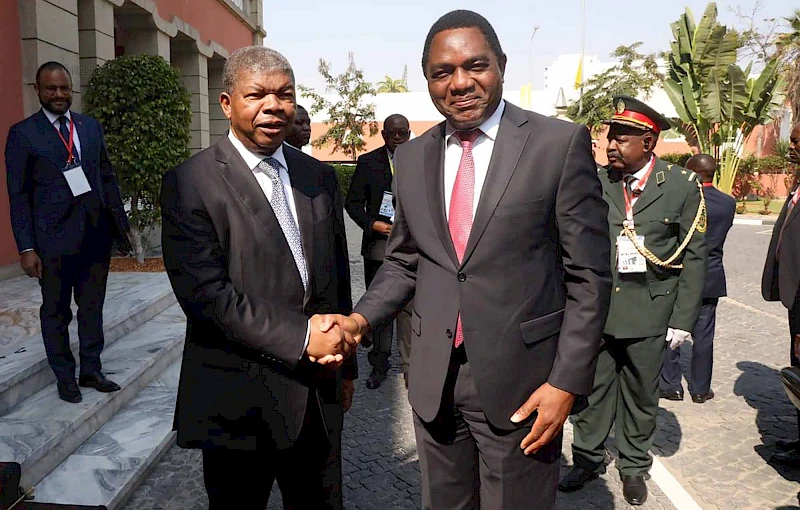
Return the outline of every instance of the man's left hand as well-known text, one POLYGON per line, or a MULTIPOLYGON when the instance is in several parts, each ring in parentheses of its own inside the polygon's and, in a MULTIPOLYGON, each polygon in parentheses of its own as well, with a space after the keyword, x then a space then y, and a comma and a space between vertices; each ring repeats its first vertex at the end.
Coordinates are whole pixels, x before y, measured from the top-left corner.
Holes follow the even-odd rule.
POLYGON ((561 431, 575 400, 575 395, 566 391, 553 387, 549 383, 545 383, 536 390, 530 397, 515 413, 511 418, 511 422, 518 423, 529 417, 534 411, 538 413, 530 432, 523 440, 520 445, 526 455, 534 453, 553 440, 561 431))
POLYGON ((352 404, 354 392, 354 381, 346 379, 342 381, 343 388, 342 389, 342 401, 343 411, 346 412, 349 410, 352 404))
POLYGON ((668 328, 666 340, 669 344, 670 349, 674 350, 680 347, 684 343, 688 340, 693 340, 690 332, 672 328, 668 328))

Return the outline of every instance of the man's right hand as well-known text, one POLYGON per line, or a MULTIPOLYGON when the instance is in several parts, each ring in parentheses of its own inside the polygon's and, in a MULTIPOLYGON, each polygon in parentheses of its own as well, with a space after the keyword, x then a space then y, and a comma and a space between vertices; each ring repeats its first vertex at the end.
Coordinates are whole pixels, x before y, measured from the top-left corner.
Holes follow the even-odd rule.
POLYGON ((306 349, 306 354, 313 360, 327 359, 331 356, 340 360, 350 355, 358 342, 350 334, 346 334, 343 328, 339 327, 340 320, 337 318, 347 319, 347 317, 331 315, 313 315, 310 320, 311 325, 308 345, 306 349))
POLYGON ((41 280, 42 274, 42 263, 40 258, 35 251, 31 250, 21 254, 20 264, 25 273, 30 277, 34 277, 41 280))
POLYGON ((381 221, 374 221, 372 225, 372 230, 380 234, 386 235, 390 235, 392 227, 392 225, 388 223, 381 221))

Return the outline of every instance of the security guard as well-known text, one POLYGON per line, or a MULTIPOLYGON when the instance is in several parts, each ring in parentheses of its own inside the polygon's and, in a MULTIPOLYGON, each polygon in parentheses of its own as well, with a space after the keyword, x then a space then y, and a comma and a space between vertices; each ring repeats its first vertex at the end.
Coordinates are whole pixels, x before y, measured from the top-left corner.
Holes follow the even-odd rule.
POLYGON ((660 132, 671 126, 664 118, 644 103, 628 96, 614 97, 615 113, 610 121, 607 152, 609 164, 599 172, 605 199, 609 205, 609 223, 612 240, 612 261, 614 282, 611 303, 598 360, 593 390, 586 408, 574 416, 573 466, 558 485, 561 491, 575 491, 605 471, 606 455, 604 445, 612 426, 616 423, 615 435, 619 456, 617 464, 623 483, 623 495, 630 505, 642 505, 647 499, 646 475, 652 463, 649 452, 655 432, 659 393, 658 381, 666 344, 674 349, 689 338, 701 306, 706 260, 706 249, 703 238, 706 220, 701 186, 693 172, 661 161, 653 153, 660 132))

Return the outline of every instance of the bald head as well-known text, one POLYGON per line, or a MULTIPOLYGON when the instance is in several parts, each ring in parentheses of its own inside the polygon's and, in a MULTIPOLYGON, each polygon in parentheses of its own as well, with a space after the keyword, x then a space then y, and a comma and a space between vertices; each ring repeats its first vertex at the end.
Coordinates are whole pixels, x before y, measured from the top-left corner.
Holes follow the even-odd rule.
POLYGON ((712 182, 717 169, 717 163, 714 157, 707 154, 698 154, 687 160, 686 168, 694 172, 698 175, 700 182, 705 183, 712 182))
POLYGON ((385 119, 383 129, 381 133, 387 148, 393 154, 397 146, 408 141, 410 136, 409 123, 405 116, 398 114, 392 114, 385 119))
POLYGON ((790 134, 789 145, 788 160, 795 164, 800 164, 800 123, 797 123, 793 128, 790 134))

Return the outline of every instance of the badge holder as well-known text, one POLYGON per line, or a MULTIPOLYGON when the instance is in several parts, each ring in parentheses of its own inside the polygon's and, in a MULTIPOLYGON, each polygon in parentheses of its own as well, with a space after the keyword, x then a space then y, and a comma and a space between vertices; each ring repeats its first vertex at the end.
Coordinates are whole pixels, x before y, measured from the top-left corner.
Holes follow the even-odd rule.
POLYGON ((380 215, 388 219, 389 222, 393 222, 395 213, 393 202, 393 196, 392 192, 388 191, 384 191, 379 211, 379 215, 380 215))
POLYGON ((69 163, 61 170, 68 183, 70 190, 75 198, 92 190, 80 163, 69 163))

